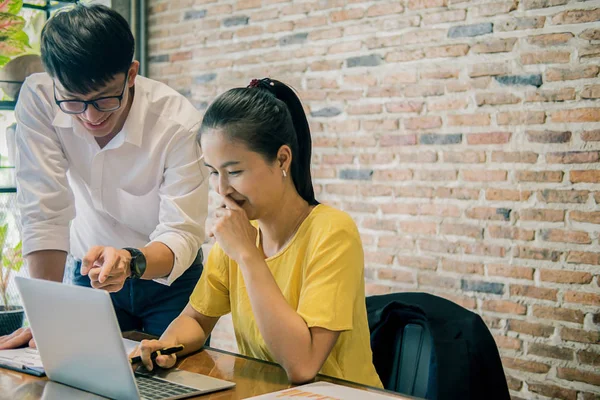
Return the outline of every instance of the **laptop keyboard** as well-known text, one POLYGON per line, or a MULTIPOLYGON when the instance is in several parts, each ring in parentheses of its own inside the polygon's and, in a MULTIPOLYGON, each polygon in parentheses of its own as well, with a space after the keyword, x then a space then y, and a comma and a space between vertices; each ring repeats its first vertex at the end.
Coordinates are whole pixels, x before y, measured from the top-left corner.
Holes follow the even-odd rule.
POLYGON ((199 393, 198 389, 193 388, 145 375, 139 374, 134 374, 140 395, 143 400, 155 400, 168 399, 174 397, 185 395, 189 395, 193 393, 199 393))

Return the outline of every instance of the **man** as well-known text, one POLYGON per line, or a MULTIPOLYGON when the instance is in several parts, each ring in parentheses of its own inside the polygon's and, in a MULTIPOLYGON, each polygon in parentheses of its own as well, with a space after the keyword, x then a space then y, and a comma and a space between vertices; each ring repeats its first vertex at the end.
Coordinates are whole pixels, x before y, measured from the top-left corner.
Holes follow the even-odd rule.
MULTIPOLYGON (((161 83, 138 76, 139 63, 133 60, 134 40, 127 22, 115 11, 100 5, 81 6, 56 14, 42 30, 41 55, 47 74, 31 75, 23 85, 16 110, 17 128, 17 188, 23 228, 23 249, 31 277, 62 281, 68 252, 77 260, 73 276, 74 284, 109 290, 122 331, 137 329, 159 336, 186 305, 202 269, 201 247, 207 210, 208 182, 206 170, 199 161, 200 151, 195 138, 201 115, 184 97, 161 83)), ((26 344, 32 336, 28 330, 19 330, 10 337, 0 338, 0 349, 26 344)))

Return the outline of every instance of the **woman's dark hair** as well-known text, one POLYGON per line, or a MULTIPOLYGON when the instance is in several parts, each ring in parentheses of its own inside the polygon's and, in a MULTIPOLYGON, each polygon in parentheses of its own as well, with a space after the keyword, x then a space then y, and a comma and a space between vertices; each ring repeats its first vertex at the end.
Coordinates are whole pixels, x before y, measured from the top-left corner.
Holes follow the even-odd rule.
POLYGON ((274 162, 281 146, 288 145, 292 152, 291 175, 298 194, 311 205, 319 204, 315 198, 310 169, 311 157, 311 139, 309 125, 302 104, 292 88, 278 81, 267 79, 253 80, 247 88, 238 88, 232 89, 219 96, 208 108, 204 116, 197 139, 208 130, 215 129, 221 130, 232 140, 242 142, 251 150, 262 155, 267 162, 274 162))
POLYGON ((85 94, 100 89, 117 74, 127 72, 133 60, 134 50, 134 37, 126 20, 117 12, 103 5, 77 5, 68 11, 60 11, 47 22, 42 31, 41 38, 41 56, 45 70, 53 77, 57 78, 64 88, 71 93, 85 94))

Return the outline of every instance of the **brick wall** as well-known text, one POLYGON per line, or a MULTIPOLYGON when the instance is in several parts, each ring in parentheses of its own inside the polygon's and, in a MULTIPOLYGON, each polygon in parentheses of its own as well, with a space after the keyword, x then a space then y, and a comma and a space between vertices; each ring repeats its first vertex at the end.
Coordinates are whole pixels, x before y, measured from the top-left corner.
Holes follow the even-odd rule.
MULTIPOLYGON (((600 239, 600 1, 536 0, 510 1, 413 0, 391 1, 321 0, 151 0, 149 17, 150 77, 162 80, 190 98, 201 109, 226 88, 248 84, 251 78, 271 76, 296 86, 310 115, 314 140, 314 176, 319 199, 350 212, 360 227, 365 247, 367 287, 370 294, 400 291, 428 291, 452 300, 482 315, 498 342, 513 398, 599 399, 600 395, 600 239)), ((229 322, 216 332, 213 344, 230 348, 234 345, 229 322)))

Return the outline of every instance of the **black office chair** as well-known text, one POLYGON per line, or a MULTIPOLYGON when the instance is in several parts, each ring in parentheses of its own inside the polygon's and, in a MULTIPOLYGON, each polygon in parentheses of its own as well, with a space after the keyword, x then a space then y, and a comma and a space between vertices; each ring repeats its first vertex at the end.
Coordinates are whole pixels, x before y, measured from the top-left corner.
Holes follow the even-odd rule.
POLYGON ((486 325, 478 315, 448 300, 426 293, 397 293, 387 295, 366 297, 374 365, 386 389, 425 399, 498 399, 510 399, 507 384, 496 344, 486 325))

